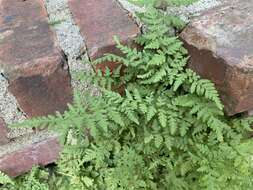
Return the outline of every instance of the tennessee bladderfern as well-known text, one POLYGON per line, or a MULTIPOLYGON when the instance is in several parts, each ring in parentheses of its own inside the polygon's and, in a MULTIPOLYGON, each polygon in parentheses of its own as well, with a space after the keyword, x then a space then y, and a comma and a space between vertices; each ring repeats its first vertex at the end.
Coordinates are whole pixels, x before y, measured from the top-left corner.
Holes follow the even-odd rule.
MULTIPOLYGON (((202 79, 190 69, 186 68, 187 60, 187 51, 183 48, 182 43, 176 36, 170 36, 168 27, 182 27, 182 23, 173 17, 166 17, 157 10, 151 9, 141 17, 146 24, 147 31, 135 40, 138 48, 128 47, 121 44, 119 39, 115 38, 118 47, 125 56, 109 54, 95 61, 94 65, 107 61, 120 63, 114 72, 108 68, 104 71, 91 72, 88 76, 79 75, 80 80, 88 78, 101 88, 101 96, 92 97, 87 94, 76 92, 74 102, 64 114, 33 119, 25 122, 20 125, 30 127, 47 127, 60 133, 64 149, 60 159, 54 168, 47 172, 47 169, 37 170, 29 176, 13 182, 18 186, 30 189, 54 189, 65 190, 69 189, 106 190, 242 190, 253 189, 253 166, 252 161, 253 143, 249 135, 252 118, 228 118, 223 113, 223 107, 214 85, 208 80, 202 79), (125 92, 120 94, 116 91, 117 87, 125 87, 125 92), (30 183, 25 184, 30 179, 30 183)), ((3 178, 7 188, 16 187, 3 178)))

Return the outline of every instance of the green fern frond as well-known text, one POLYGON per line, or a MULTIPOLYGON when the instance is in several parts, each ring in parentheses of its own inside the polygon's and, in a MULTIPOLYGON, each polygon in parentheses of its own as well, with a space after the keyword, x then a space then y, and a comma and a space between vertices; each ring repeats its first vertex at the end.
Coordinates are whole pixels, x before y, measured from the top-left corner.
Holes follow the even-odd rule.
POLYGON ((4 174, 5 173, 0 172, 0 184, 4 185, 9 184, 15 185, 14 184, 14 183, 11 178, 4 174))
POLYGON ((182 43, 173 33, 169 27, 180 28, 183 24, 176 18, 168 16, 155 9, 151 9, 141 17, 146 22, 147 29, 145 33, 138 37, 136 41, 138 48, 126 46, 120 43, 120 39, 115 38, 116 44, 123 55, 108 54, 93 62, 94 70, 79 76, 79 83, 91 83, 97 86, 100 92, 99 96, 93 96, 89 93, 75 92, 73 102, 64 113, 32 119, 16 125, 22 127, 46 127, 59 133, 63 147, 61 157, 53 167, 35 169, 29 174, 11 181, 4 175, 0 173, 0 183, 4 183, 3 190, 33 190, 46 190, 53 189, 66 190, 70 189, 105 190, 138 190, 142 189, 163 190, 167 189, 184 190, 209 190, 213 189, 232 190, 243 190, 252 189, 253 185, 252 178, 253 174, 252 159, 253 142, 250 137, 251 136, 253 119, 236 116, 231 118, 224 115, 223 106, 213 83, 208 80, 203 79, 194 72, 186 67, 188 59, 187 51, 183 48, 182 43), (109 62, 119 63, 115 71, 105 66, 101 71, 98 64, 109 62), (125 88, 118 94, 117 87, 125 88))

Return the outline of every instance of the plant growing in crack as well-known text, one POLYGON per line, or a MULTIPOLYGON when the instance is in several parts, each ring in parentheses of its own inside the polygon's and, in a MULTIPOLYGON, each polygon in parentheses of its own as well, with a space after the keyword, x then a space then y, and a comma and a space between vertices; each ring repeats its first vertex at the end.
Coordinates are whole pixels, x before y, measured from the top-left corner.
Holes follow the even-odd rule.
POLYGON ((54 20, 49 22, 50 27, 51 26, 55 26, 61 24, 61 23, 67 21, 64 19, 60 19, 58 20, 54 20))
POLYGON ((46 127, 59 133, 64 147, 60 159, 55 167, 48 169, 35 169, 29 175, 20 177, 11 184, 3 175, 4 189, 38 189, 42 190, 55 189, 63 190, 72 189, 107 190, 164 190, 168 189, 173 190, 242 190, 253 189, 253 170, 252 159, 253 143, 249 135, 253 118, 227 118, 223 112, 223 107, 213 83, 208 80, 202 79, 190 69, 186 68, 187 60, 187 51, 183 48, 182 43, 177 37, 168 35, 168 27, 182 27, 182 22, 174 17, 166 17, 160 12, 151 8, 147 13, 139 15, 147 26, 147 31, 134 41, 143 48, 124 47, 116 37, 117 46, 125 56, 108 54, 94 62, 95 65, 107 61, 120 63, 117 70, 111 71, 108 67, 105 72, 100 71, 92 72, 88 76, 80 72, 78 80, 87 82, 87 79, 100 87, 102 96, 94 96, 76 91, 74 102, 64 114, 33 119, 27 121, 17 126, 30 127, 46 127), (125 87, 125 92, 121 94, 111 90, 118 86, 125 87))

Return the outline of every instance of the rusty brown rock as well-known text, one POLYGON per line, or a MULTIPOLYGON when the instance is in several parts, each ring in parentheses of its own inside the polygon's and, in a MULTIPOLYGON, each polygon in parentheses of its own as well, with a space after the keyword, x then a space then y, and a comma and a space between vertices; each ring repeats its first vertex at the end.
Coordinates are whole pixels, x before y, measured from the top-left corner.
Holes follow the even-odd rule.
MULTIPOLYGON (((139 34, 139 28, 129 16, 127 12, 114 0, 85 0, 87 1, 79 0, 69 0, 69 6, 74 17, 75 21, 80 28, 81 33, 84 37, 86 43, 90 58, 95 59, 101 56, 106 53, 114 53, 118 54, 119 52, 115 47, 115 43, 113 39, 114 36, 118 36, 122 43, 127 44, 131 43, 131 40, 139 34)), ((108 65, 114 67, 110 62, 108 65)))
POLYGON ((253 10, 253 4, 252 0, 245 0, 243 1, 232 1, 208 11, 192 21, 181 34, 181 37, 185 43, 185 46, 188 50, 191 56, 189 66, 203 77, 211 80, 215 83, 225 107, 227 114, 231 115, 253 109, 253 10))
POLYGON ((3 70, 5 75, 8 79, 10 84, 9 89, 17 99, 22 110, 30 117, 52 114, 56 111, 64 111, 67 107, 67 103, 71 102, 72 98, 72 91, 70 83, 70 78, 67 67, 66 59, 62 52, 58 47, 54 34, 50 29, 47 19, 47 14, 42 0, 25 1, 19 0, 0 0, 0 66, 3 70))
MULTIPOLYGON (((15 148, 15 142, 12 142, 5 146, 11 146, 13 150, 8 151, 4 152, 0 152, 0 170, 11 177, 15 177, 25 173, 32 169, 32 167, 37 166, 44 166, 54 162, 58 159, 61 147, 58 141, 57 136, 50 136, 46 136, 37 140, 32 140, 34 141, 29 143, 30 139, 26 139, 27 137, 22 137, 27 141, 22 145, 16 145, 18 147, 15 148)), ((37 137, 28 137, 30 138, 39 138, 37 137)), ((4 148, 6 147, 0 147, 0 150, 4 148)), ((19 143, 20 142, 16 142, 16 144, 19 143)))
POLYGON ((2 118, 0 116, 0 145, 3 145, 8 143, 9 141, 8 137, 7 136, 8 130, 6 124, 2 118))

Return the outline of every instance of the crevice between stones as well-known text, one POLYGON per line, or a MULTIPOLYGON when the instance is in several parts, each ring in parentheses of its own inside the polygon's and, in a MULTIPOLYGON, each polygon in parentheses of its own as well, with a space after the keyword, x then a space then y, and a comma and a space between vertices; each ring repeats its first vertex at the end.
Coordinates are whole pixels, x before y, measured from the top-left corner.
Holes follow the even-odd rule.
POLYGON ((63 51, 67 57, 72 86, 74 90, 89 91, 96 96, 98 90, 88 83, 82 84, 73 77, 77 72, 89 72, 92 68, 89 62, 89 57, 86 48, 85 40, 80 33, 79 28, 75 23, 71 12, 68 6, 68 0, 44 0, 45 5, 48 15, 49 23, 54 31, 56 35, 58 43, 60 47, 63 51))
POLYGON ((16 99, 8 90, 9 82, 8 84, 8 79, 4 74, 4 72, 1 72, 0 75, 0 117, 2 117, 7 124, 12 124, 16 122, 19 122, 25 119, 26 117, 25 115, 20 108, 18 103, 16 99))

